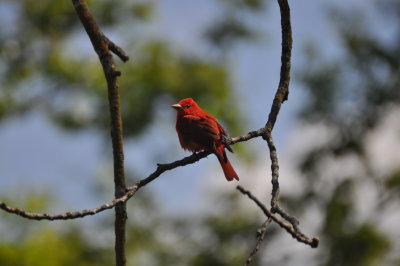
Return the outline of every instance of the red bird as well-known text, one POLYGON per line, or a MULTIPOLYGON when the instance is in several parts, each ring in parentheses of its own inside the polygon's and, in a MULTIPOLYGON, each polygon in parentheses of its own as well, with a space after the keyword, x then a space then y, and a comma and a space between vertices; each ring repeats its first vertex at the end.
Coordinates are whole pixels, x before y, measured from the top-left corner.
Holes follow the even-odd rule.
POLYGON ((182 100, 177 104, 172 105, 173 108, 177 110, 176 132, 177 131, 180 143, 183 149, 195 152, 205 150, 213 153, 217 156, 226 178, 229 182, 234 179, 239 180, 239 178, 229 161, 226 154, 225 149, 226 147, 229 151, 233 152, 231 148, 225 142, 227 134, 223 127, 217 122, 217 119, 202 110, 192 98, 187 98, 182 100))

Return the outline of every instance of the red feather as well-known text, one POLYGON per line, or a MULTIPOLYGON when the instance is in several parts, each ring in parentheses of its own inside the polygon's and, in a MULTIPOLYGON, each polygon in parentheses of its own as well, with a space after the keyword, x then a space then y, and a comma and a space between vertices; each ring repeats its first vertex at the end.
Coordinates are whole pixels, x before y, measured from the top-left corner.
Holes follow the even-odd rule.
POLYGON ((178 112, 177 113, 176 129, 180 143, 183 149, 195 152, 205 150, 213 153, 217 156, 226 178, 229 182, 234 179, 239 180, 239 178, 229 161, 225 151, 225 147, 232 151, 229 146, 224 143, 224 139, 228 136, 223 127, 217 122, 217 119, 202 110, 192 98, 187 98, 180 101, 178 104, 172 105, 178 112))

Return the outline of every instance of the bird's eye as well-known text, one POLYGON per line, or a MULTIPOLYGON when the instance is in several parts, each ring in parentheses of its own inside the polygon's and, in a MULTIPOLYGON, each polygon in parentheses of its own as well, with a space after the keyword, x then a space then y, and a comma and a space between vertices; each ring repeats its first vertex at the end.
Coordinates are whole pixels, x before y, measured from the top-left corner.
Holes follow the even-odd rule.
POLYGON ((183 108, 185 109, 190 108, 190 105, 184 105, 183 108))

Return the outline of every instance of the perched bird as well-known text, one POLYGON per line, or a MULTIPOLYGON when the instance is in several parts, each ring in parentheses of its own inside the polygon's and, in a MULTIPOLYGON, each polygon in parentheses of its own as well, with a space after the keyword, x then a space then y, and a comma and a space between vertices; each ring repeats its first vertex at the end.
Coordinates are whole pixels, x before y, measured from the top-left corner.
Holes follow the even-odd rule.
POLYGON ((226 178, 229 182, 234 179, 239 180, 239 178, 229 161, 226 154, 225 149, 226 147, 229 151, 233 152, 229 145, 226 144, 227 133, 221 125, 217 121, 217 119, 202 110, 192 98, 187 98, 182 100, 177 104, 172 105, 173 108, 177 110, 176 132, 177 131, 180 143, 183 149, 195 152, 205 150, 213 153, 217 156, 226 178))

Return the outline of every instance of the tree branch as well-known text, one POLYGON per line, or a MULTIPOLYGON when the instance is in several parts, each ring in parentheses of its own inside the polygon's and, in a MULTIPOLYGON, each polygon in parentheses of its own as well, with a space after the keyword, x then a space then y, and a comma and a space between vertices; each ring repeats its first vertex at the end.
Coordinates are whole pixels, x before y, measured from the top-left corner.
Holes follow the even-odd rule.
POLYGON ((279 206, 278 202, 280 190, 279 185, 279 165, 277 155, 276 148, 274 144, 272 134, 268 133, 264 135, 268 145, 270 151, 271 167, 272 177, 271 182, 273 186, 271 196, 272 194, 271 201, 271 212, 277 213, 292 224, 295 229, 298 230, 299 221, 295 217, 288 214, 279 206))
POLYGON ((114 200, 109 203, 100 206, 93 209, 87 210, 67 212, 60 214, 36 213, 28 212, 22 209, 8 206, 4 202, 0 202, 0 209, 10 213, 15 214, 28 219, 35 220, 51 220, 49 221, 58 220, 67 220, 79 218, 82 218, 89 215, 94 215, 108 209, 114 208, 116 204, 127 201, 133 194, 127 193, 122 197, 114 200))
POLYGON ((243 194, 247 195, 250 199, 252 199, 268 218, 270 218, 275 222, 281 227, 285 229, 288 233, 292 235, 292 237, 296 239, 300 242, 307 244, 314 248, 318 247, 319 240, 317 238, 313 238, 311 239, 305 236, 300 230, 296 230, 291 224, 284 221, 279 218, 275 215, 261 202, 249 191, 244 189, 242 186, 237 186, 236 188, 243 194))
POLYGON ((129 57, 124 50, 117 45, 113 42, 106 36, 101 32, 102 36, 104 40, 107 44, 109 49, 116 55, 124 62, 128 61, 129 59, 129 57))
MULTIPOLYGON (((112 42, 103 34, 89 10, 85 0, 72 0, 74 7, 90 39, 95 51, 98 55, 107 81, 108 89, 108 96, 111 125, 111 134, 113 150, 114 168, 115 198, 123 197, 126 192, 126 188, 124 172, 124 158, 123 147, 122 124, 120 103, 119 88, 117 77, 121 74, 117 69, 110 50, 117 54, 125 62, 128 58, 121 48, 117 46, 112 42)), ((127 215, 125 202, 121 202, 116 205, 115 210, 115 238, 116 266, 122 266, 126 265, 125 247, 125 231, 127 215)))
POLYGON ((290 18, 290 8, 288 4, 287 0, 278 0, 281 16, 282 39, 281 60, 280 79, 277 91, 274 98, 268 118, 268 120, 265 127, 266 127, 268 132, 272 132, 274 126, 281 107, 282 103, 288 99, 290 78, 291 60, 292 38, 292 34, 290 18))
MULTIPOLYGON (((292 34, 290 16, 290 8, 287 0, 278 0, 281 16, 282 42, 280 79, 279 83, 264 130, 263 139, 266 140, 270 151, 271 167, 272 176, 271 181, 273 187, 272 191, 271 206, 271 212, 255 197, 251 193, 240 186, 236 188, 255 202, 263 211, 268 218, 272 219, 299 241, 309 245, 312 247, 317 247, 319 240, 316 238, 310 239, 303 234, 298 227, 298 220, 281 209, 278 203, 280 190, 279 187, 279 166, 276 147, 273 140, 272 131, 278 116, 282 103, 288 99, 290 79, 292 39, 292 34), (281 217, 291 223, 289 224, 281 220, 272 213, 278 213, 281 217)), ((255 249, 255 251, 263 239, 260 237, 255 249)), ((250 263, 252 257, 252 253, 245 263, 250 263)))
POLYGON ((292 34, 290 16, 290 8, 287 0, 278 0, 281 16, 282 39, 281 60, 280 81, 274 98, 265 128, 265 133, 262 138, 266 140, 270 151, 271 167, 272 177, 271 181, 273 188, 271 202, 271 211, 274 213, 279 213, 282 217, 288 221, 297 229, 298 227, 299 221, 294 217, 285 212, 278 204, 280 188, 279 187, 279 167, 276 148, 273 141, 272 131, 278 116, 282 103, 288 99, 290 79, 291 60, 292 38, 292 34))
MULTIPOLYGON (((125 194, 115 199, 111 202, 89 210, 76 211, 59 214, 35 213, 31 213, 19 208, 11 207, 3 202, 0 202, 0 209, 10 213, 18 215, 25 218, 36 220, 64 220, 82 218, 89 215, 93 215, 116 206, 117 204, 126 202, 142 187, 153 181, 166 171, 190 164, 194 163, 208 156, 211 153, 203 151, 204 152, 195 153, 182 159, 166 164, 158 164, 157 169, 151 174, 145 178, 135 183, 134 185, 127 188, 125 194)), ((262 128, 256 131, 252 131, 246 134, 228 140, 229 144, 232 145, 236 143, 249 140, 256 137, 263 136, 265 128, 262 128)))
POLYGON ((258 251, 264 238, 267 231, 267 228, 272 221, 271 217, 270 219, 269 217, 262 225, 258 231, 257 232, 257 241, 255 246, 251 252, 249 256, 243 265, 243 266, 247 266, 251 263, 253 258, 258 251))

